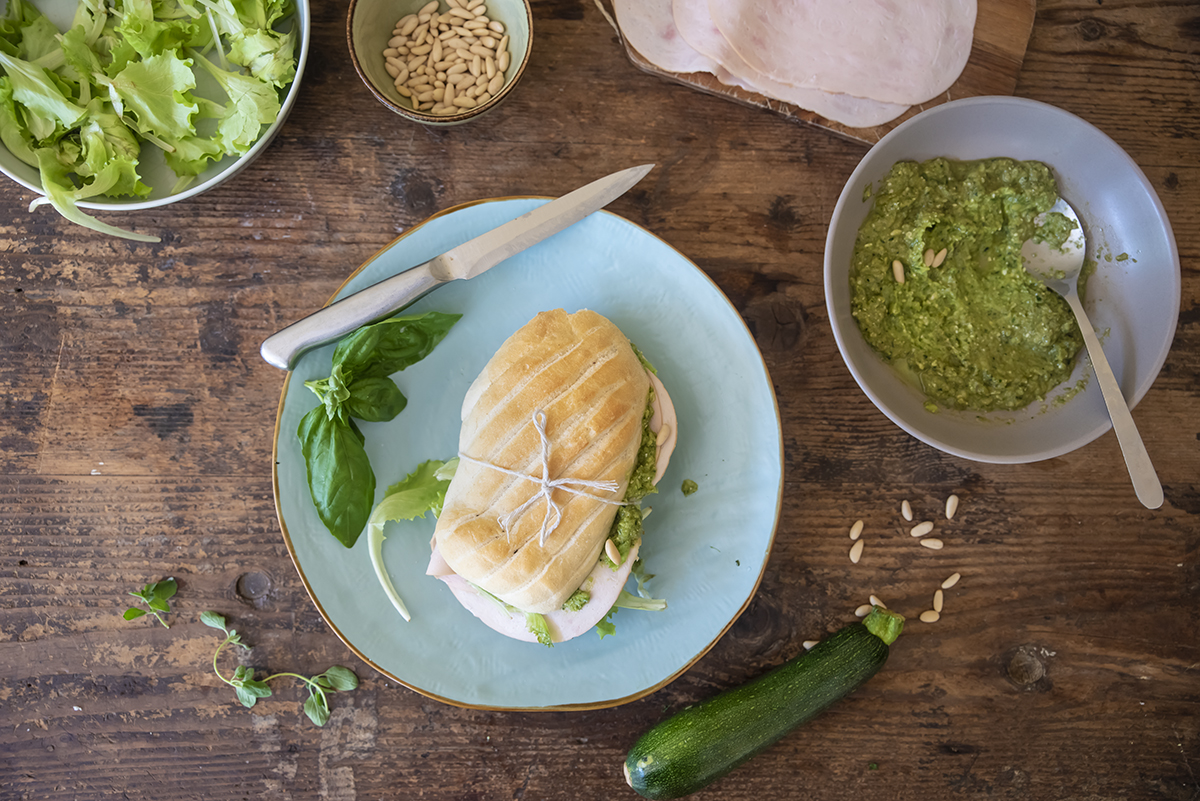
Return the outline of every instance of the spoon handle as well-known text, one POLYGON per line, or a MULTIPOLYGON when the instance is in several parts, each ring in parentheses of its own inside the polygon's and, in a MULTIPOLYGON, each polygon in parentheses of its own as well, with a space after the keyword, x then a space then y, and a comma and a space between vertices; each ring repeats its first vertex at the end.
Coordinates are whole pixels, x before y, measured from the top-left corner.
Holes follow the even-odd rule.
POLYGON ((1160 509, 1164 499, 1162 486, 1114 374, 1076 292, 1072 291, 1065 294, 1066 299, 1074 312, 1077 320, 1098 382, 1103 396, 1137 496, 1143 505, 1151 509, 1160 509))

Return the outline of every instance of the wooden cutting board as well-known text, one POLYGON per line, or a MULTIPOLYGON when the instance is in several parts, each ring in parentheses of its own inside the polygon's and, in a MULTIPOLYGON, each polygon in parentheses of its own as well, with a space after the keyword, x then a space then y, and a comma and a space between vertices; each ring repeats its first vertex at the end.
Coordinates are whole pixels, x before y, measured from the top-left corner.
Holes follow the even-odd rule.
POLYGON ((1036 10, 1036 0, 979 0, 970 59, 958 79, 942 96, 911 108, 901 116, 885 124, 869 128, 851 128, 799 107, 719 82, 713 75, 706 73, 675 73, 663 70, 648 61, 622 36, 622 42, 632 63, 644 71, 685 85, 697 90, 751 106, 766 109, 801 122, 823 128, 842 137, 873 144, 898 125, 921 111, 953 99, 984 95, 1011 95, 1015 88, 1031 32, 1036 10))

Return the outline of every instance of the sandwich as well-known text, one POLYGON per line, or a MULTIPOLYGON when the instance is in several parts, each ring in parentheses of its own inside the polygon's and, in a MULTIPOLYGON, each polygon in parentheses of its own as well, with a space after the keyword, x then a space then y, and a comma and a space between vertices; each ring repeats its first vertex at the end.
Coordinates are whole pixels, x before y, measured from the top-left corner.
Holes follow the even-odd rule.
MULTIPOLYGON (((640 501, 655 490, 677 441, 677 421, 670 399, 650 363, 612 322, 589 309, 570 314, 560 309, 539 314, 505 341, 467 391, 462 408, 458 460, 435 529, 428 573, 447 583, 457 601, 492 628, 513 638, 550 644, 567 640, 604 623, 621 598, 637 597, 623 590, 631 572, 638 573, 639 590, 644 576, 638 560, 645 514, 640 501)), ((663 608, 664 602, 623 604, 643 608, 663 608)))

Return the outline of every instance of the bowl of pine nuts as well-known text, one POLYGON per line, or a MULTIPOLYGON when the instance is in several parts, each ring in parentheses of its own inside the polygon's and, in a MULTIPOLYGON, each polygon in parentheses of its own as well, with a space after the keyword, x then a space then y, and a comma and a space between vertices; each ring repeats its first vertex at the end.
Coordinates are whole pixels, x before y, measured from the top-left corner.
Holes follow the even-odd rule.
POLYGON ((354 68, 373 95, 388 108, 406 119, 433 126, 450 126, 467 122, 497 107, 510 94, 524 72, 532 46, 532 15, 529 0, 351 0, 347 24, 347 38, 354 68))

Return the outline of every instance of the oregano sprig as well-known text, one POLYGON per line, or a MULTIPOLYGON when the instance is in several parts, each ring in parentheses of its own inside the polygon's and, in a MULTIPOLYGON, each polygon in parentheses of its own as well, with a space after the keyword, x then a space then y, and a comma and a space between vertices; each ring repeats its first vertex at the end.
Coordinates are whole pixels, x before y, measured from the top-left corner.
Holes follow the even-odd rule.
POLYGON ((168 578, 158 582, 144 585, 141 591, 132 591, 127 594, 138 598, 147 605, 149 612, 136 606, 127 608, 123 615, 125 620, 132 620, 152 613, 164 627, 170 628, 163 615, 170 612, 169 599, 174 596, 177 590, 177 581, 173 578, 168 578))
POLYGON ((327 722, 330 716, 327 693, 351 691, 358 686, 358 678, 354 672, 342 666, 336 665, 310 678, 290 671, 272 674, 260 680, 254 679, 254 668, 239 664, 230 679, 222 674, 218 666, 218 656, 227 645, 234 645, 250 651, 251 646, 244 643, 236 630, 228 628, 224 616, 212 611, 206 611, 200 617, 204 624, 225 632, 225 639, 218 645, 213 657, 213 670, 220 679, 234 688, 240 703, 247 708, 253 707, 259 698, 269 697, 273 693, 267 683, 277 678, 290 677, 303 681, 309 690, 309 696, 304 705, 304 712, 315 725, 322 726, 327 722))

